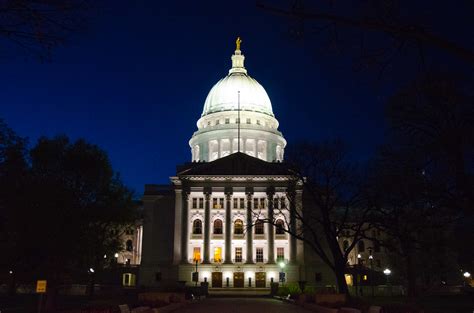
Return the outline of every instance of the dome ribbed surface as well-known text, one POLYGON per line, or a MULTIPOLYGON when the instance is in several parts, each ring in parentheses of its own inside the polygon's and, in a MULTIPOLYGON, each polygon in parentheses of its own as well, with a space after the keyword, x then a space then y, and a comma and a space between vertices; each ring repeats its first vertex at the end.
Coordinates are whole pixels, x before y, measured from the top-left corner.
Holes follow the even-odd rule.
POLYGON ((208 95, 205 102, 202 116, 216 112, 227 111, 237 111, 238 107, 238 91, 240 91, 240 110, 258 112, 273 116, 272 106, 268 95, 264 88, 254 79, 243 73, 232 73, 222 79, 213 86, 208 95))

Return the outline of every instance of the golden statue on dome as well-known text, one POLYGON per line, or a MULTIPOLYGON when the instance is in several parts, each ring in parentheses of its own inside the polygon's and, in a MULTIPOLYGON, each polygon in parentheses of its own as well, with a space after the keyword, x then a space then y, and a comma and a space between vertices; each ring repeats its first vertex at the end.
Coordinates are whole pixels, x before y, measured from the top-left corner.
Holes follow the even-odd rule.
POLYGON ((240 50, 240 46, 242 41, 239 36, 236 40, 236 50, 240 50))

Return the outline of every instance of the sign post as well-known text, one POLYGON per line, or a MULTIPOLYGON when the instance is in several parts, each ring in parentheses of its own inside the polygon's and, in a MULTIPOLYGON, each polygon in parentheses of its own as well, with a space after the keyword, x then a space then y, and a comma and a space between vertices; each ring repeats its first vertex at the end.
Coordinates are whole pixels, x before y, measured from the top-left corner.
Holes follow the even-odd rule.
POLYGON ((46 294, 47 288, 47 281, 45 280, 37 280, 36 289, 36 293, 40 294, 39 295, 38 309, 38 313, 41 313, 43 304, 43 296, 45 292, 46 294))

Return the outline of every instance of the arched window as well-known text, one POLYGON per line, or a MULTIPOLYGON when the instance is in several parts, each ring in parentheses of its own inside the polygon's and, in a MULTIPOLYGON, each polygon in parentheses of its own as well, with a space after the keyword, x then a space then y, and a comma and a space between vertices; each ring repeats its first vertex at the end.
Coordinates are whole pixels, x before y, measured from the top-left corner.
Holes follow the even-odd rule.
POLYGON ((257 220, 255 224, 255 234, 264 234, 264 222, 260 220, 257 220))
POLYGON ((196 219, 195 221, 194 219, 193 226, 193 234, 202 234, 202 221, 200 219, 196 219))
POLYGON ((244 229, 243 225, 243 221, 239 219, 237 219, 234 223, 234 234, 243 234, 243 229, 244 229))
POLYGON ((127 240, 126 243, 126 250, 128 251, 132 251, 133 249, 133 244, 132 240, 127 240))
POLYGON ((278 219, 275 224, 276 224, 276 234, 279 235, 283 235, 285 233, 284 230, 284 221, 282 219, 278 219))
POLYGON ((223 225, 222 220, 218 219, 216 219, 213 224, 214 231, 212 232, 215 234, 222 234, 223 232, 223 225))
POLYGON ((343 251, 347 251, 347 250, 349 246, 349 242, 346 240, 344 240, 343 243, 343 251))
POLYGON ((360 240, 358 243, 358 252, 365 252, 365 244, 363 240, 360 240))

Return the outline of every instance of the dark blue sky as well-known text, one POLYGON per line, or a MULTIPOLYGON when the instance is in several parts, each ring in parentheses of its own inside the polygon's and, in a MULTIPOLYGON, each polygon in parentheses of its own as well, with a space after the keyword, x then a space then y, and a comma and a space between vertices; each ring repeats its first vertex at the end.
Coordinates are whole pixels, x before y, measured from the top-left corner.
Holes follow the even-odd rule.
POLYGON ((227 74, 236 36, 243 37, 242 49, 249 74, 260 82, 269 94, 280 128, 290 145, 299 139, 321 140, 338 137, 345 139, 352 147, 357 158, 369 157, 383 137, 383 107, 386 99, 381 90, 375 87, 361 74, 353 72, 350 63, 344 64, 318 54, 303 42, 295 42, 284 36, 289 26, 284 21, 257 9, 254 1, 242 1, 232 7, 225 1, 170 3, 164 6, 161 1, 150 1, 146 4, 140 1, 119 1, 106 4, 91 24, 89 30, 73 37, 68 45, 56 50, 52 63, 42 64, 20 58, 2 62, 0 115, 19 135, 29 137, 31 145, 42 135, 50 136, 65 134, 73 138, 83 137, 107 151, 115 169, 121 173, 124 182, 140 194, 145 183, 166 183, 175 172, 175 165, 192 159, 188 143, 201 113, 206 95, 215 82, 227 74))

